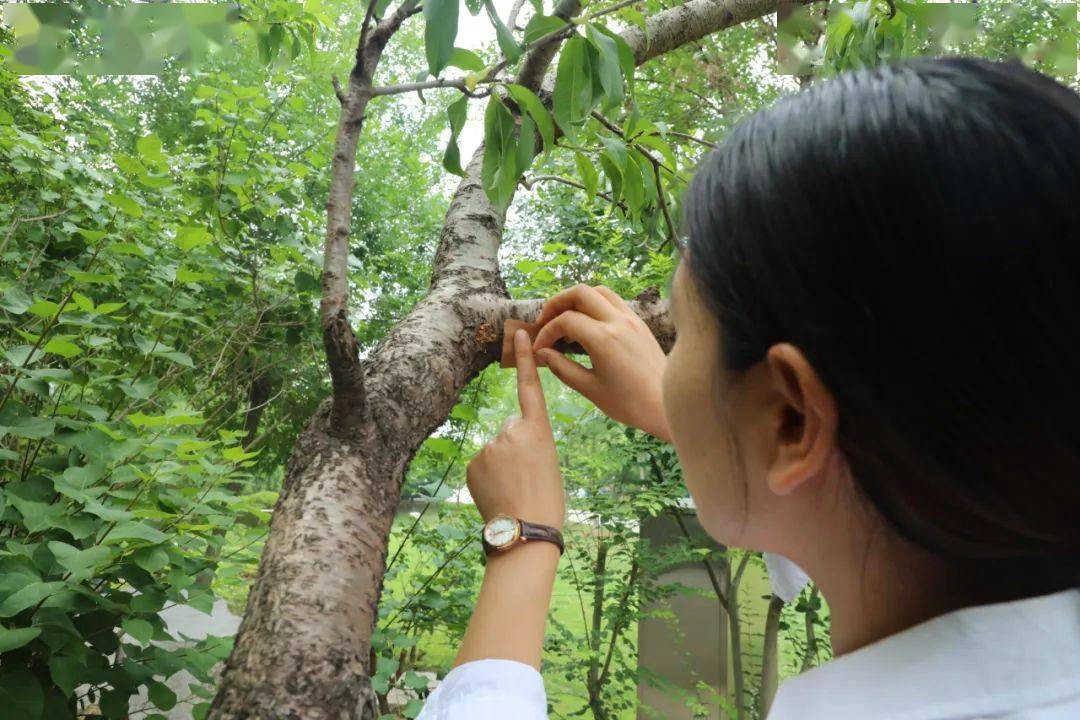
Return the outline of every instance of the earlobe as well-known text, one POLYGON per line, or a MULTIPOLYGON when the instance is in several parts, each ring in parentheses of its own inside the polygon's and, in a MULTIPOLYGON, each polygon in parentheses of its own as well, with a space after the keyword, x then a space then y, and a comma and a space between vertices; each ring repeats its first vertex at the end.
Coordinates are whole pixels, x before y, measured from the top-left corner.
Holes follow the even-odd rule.
POLYGON ((782 342, 770 348, 767 358, 774 387, 780 397, 775 426, 775 451, 773 461, 766 472, 766 482, 770 491, 778 495, 787 495, 819 476, 826 467, 836 441, 836 412, 834 399, 804 355, 796 346, 782 342))

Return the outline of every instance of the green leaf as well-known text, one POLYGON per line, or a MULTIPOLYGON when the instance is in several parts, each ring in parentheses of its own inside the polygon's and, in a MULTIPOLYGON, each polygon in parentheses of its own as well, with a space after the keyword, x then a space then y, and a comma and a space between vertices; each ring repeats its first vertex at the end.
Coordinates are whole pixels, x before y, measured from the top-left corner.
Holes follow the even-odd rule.
POLYGON ((105 231, 88 229, 79 227, 77 231, 92 243, 97 242, 105 238, 107 234, 105 231))
POLYGON ((514 100, 533 120, 543 140, 544 150, 549 151, 555 147, 554 125, 550 113, 540 100, 532 91, 525 87, 517 84, 507 84, 507 89, 514 100))
POLYGON ((43 346, 43 350, 47 353, 55 354, 65 358, 71 358, 81 354, 82 350, 80 347, 65 337, 59 336, 50 340, 43 346))
POLYGON ((451 412, 450 417, 475 422, 478 418, 476 409, 473 406, 457 404, 451 412))
POLYGON ((532 17, 526 25, 524 32, 524 38, 526 43, 530 45, 547 35, 566 27, 567 23, 559 17, 537 14, 532 17))
POLYGON ((143 161, 148 164, 160 167, 167 164, 167 160, 163 152, 163 147, 161 141, 155 134, 151 133, 150 135, 141 138, 136 142, 136 147, 143 161))
POLYGON ((214 279, 213 274, 205 272, 189 270, 185 268, 180 268, 176 273, 175 278, 178 283, 186 284, 202 282, 214 279))
POLYGON ((145 620, 137 618, 126 618, 122 620, 121 625, 125 632, 135 639, 144 644, 148 644, 153 637, 154 629, 153 625, 149 622, 145 620))
POLYGON ((143 540, 155 544, 161 543, 168 539, 167 535, 148 525, 135 521, 118 523, 110 534, 105 538, 104 543, 114 543, 123 540, 143 540))
POLYGON ((22 290, 16 286, 12 286, 6 290, 0 300, 0 307, 16 315, 20 315, 26 312, 33 304, 33 300, 22 290))
POLYGON ((76 466, 68 467, 59 478, 53 479, 57 491, 70 498, 84 502, 95 498, 103 492, 105 488, 100 488, 95 492, 87 492, 106 475, 106 469, 101 463, 92 463, 85 466, 76 466))
POLYGON ((412 671, 407 671, 403 679, 403 684, 407 687, 413 689, 421 689, 426 690, 428 686, 428 680, 427 678, 412 671))
POLYGON ((190 356, 184 353, 172 351, 173 352, 155 352, 154 354, 171 360, 180 365, 191 368, 194 368, 194 363, 190 356))
POLYGON ((457 443, 450 438, 442 437, 429 437, 424 444, 429 449, 441 455, 449 457, 457 453, 457 443))
POLYGON ((39 317, 50 319, 58 314, 60 310, 59 304, 46 300, 40 300, 33 303, 27 310, 30 313, 39 317))
POLYGON ((508 63, 516 62, 523 52, 523 48, 518 44, 509 28, 505 25, 499 17, 493 5, 492 0, 484 0, 485 7, 487 11, 489 18, 496 31, 496 36, 499 47, 508 63))
POLYGON ((406 706, 402 711, 402 714, 407 718, 413 719, 417 717, 423 708, 424 702, 425 701, 415 698, 409 700, 406 706))
POLYGON ((598 173, 592 161, 587 156, 578 151, 575 155, 575 162, 577 166, 580 178, 591 203, 598 189, 599 184, 598 173))
POLYGON ((107 522, 129 520, 134 516, 131 512, 121 509, 109 507, 93 499, 84 500, 84 509, 88 512, 107 522))
POLYGON ((507 207, 518 178, 514 174, 517 162, 514 132, 514 118, 496 94, 492 94, 485 112, 485 140, 482 173, 482 185, 489 200, 494 204, 502 208, 507 207))
POLYGON ((458 20, 459 0, 425 0, 423 7, 425 19, 425 49, 429 72, 436 77, 447 65, 453 52, 458 29, 458 20))
POLYGON ((568 138, 573 139, 576 132, 575 125, 583 121, 591 109, 592 87, 592 72, 589 53, 591 49, 586 40, 577 35, 567 40, 561 53, 556 72, 556 79, 553 97, 553 112, 556 122, 568 138))
POLYGON ((160 709, 166 711, 170 710, 176 705, 177 697, 175 693, 163 683, 159 682, 152 682, 148 689, 148 697, 151 702, 160 709))
POLYGON ((44 703, 44 698, 39 679, 26 670, 18 668, 10 668, 5 666, 0 674, 0 704, 3 708, 4 720, 37 720, 41 717, 44 703))
POLYGON ((62 590, 66 587, 64 582, 54 581, 52 582, 38 582, 32 583, 18 590, 0 602, 0 617, 11 617, 25 610, 35 606, 50 596, 62 590))
POLYGON ((443 159, 443 166, 447 171, 463 177, 466 173, 460 164, 460 149, 456 141, 467 119, 468 101, 468 96, 462 95, 459 99, 449 105, 446 112, 449 119, 451 134, 443 159))
POLYGON ((39 349, 35 350, 32 345, 18 345, 4 352, 4 357, 16 368, 21 368, 25 367, 35 360, 39 359, 43 354, 43 350, 39 349))
POLYGON ((644 186, 641 168, 631 154, 627 154, 623 167, 623 195, 631 212, 637 213, 641 211, 644 201, 644 186))
POLYGON ((66 512, 64 506, 60 504, 52 504, 25 499, 10 491, 7 495, 7 502, 22 515, 24 525, 29 532, 39 532, 57 525, 66 512))
POLYGON ((636 26, 645 34, 647 30, 647 24, 645 16, 639 10, 632 8, 624 8, 623 14, 632 24, 636 26))
POLYGON ((42 630, 40 627, 9 629, 0 627, 0 653, 2 653, 22 647, 36 638, 40 635, 42 630))
POLYGON ((143 216, 143 210, 141 206, 129 197, 120 193, 107 193, 106 197, 112 205, 132 217, 139 218, 143 216))
POLYGON ((53 682, 59 687, 66 697, 70 697, 86 669, 85 661, 78 657, 67 655, 54 655, 48 659, 48 665, 53 682))
POLYGON ((628 87, 632 90, 636 65, 636 58, 633 50, 622 36, 602 24, 597 23, 589 26, 598 33, 609 38, 615 45, 618 60, 622 73, 625 78, 628 87))
POLYGON ((151 573, 158 571, 166 567, 169 563, 169 557, 167 552, 162 547, 147 547, 139 549, 133 553, 131 558, 138 566, 151 573))
POLYGON ((678 169, 678 163, 676 155, 671 147, 661 136, 650 134, 643 134, 636 137, 633 142, 658 151, 663 155, 665 161, 672 170, 678 169))
POLYGON ((606 150, 601 153, 600 160, 601 166, 611 185, 612 202, 616 202, 621 199, 622 189, 622 168, 618 161, 613 159, 609 151, 606 150))
POLYGON ((447 64, 469 72, 478 72, 484 70, 485 64, 481 57, 471 50, 455 47, 451 53, 447 64))
POLYGON ((93 273, 74 270, 67 270, 66 273, 79 283, 92 284, 109 284, 114 283, 118 280, 117 276, 113 274, 93 273))
POLYGON ((530 166, 535 155, 536 135, 536 126, 529 115, 522 115, 517 142, 516 165, 514 174, 511 182, 516 183, 518 178, 525 173, 530 166))
POLYGON ((181 228, 177 231, 175 243, 179 246, 181 250, 188 251, 198 247, 213 243, 213 236, 205 228, 192 226, 186 226, 181 228))
POLYGON ((6 425, 0 425, 0 437, 6 432, 27 439, 39 439, 52 435, 55 429, 55 424, 51 419, 34 417, 24 417, 4 421, 6 425))
POLYGON ((94 304, 92 300, 81 293, 73 291, 72 294, 72 299, 79 309, 87 313, 92 313, 94 309, 94 304))
POLYGON ((212 614, 213 608, 213 594, 205 589, 198 589, 194 591, 188 591, 187 605, 208 615, 212 614))
POLYGON ((586 36, 596 50, 598 62, 597 67, 597 73, 606 99, 605 108, 612 108, 621 104, 625 98, 622 73, 620 67, 618 48, 612 38, 602 33, 594 25, 588 25, 586 29, 586 36))
POLYGON ((91 576, 96 568, 110 560, 114 554, 112 549, 100 545, 81 550, 65 543, 57 541, 48 542, 48 547, 61 565, 71 573, 71 580, 77 582, 91 576))

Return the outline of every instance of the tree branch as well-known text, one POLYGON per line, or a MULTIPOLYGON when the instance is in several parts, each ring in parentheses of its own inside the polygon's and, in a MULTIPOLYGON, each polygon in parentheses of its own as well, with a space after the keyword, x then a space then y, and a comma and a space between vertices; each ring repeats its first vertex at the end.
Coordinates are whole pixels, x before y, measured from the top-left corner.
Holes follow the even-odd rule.
POLYGON ((357 48, 355 65, 350 73, 347 93, 335 81, 335 91, 342 103, 331 169, 331 179, 328 195, 322 285, 321 315, 324 345, 333 388, 333 403, 330 426, 335 433, 347 434, 356 427, 364 413, 366 394, 357 343, 348 314, 348 259, 352 196, 355 186, 355 165, 358 142, 367 105, 372 96, 372 79, 387 42, 416 7, 418 0, 405 0, 393 14, 371 26, 375 2, 370 0, 357 48))
POLYGON ((629 29, 622 35, 634 52, 637 64, 641 64, 693 41, 740 23, 775 12, 780 0, 687 0, 687 2, 647 18, 645 32, 636 26, 629 29))
MULTIPOLYGON (((484 97, 487 93, 480 94, 469 90, 463 78, 438 78, 429 80, 374 88, 372 92, 374 97, 393 95, 432 89, 447 88, 454 88, 471 97, 484 97)), ((479 80, 477 84, 488 84, 496 81, 490 79, 479 80)))
MULTIPOLYGON (((555 182, 577 188, 583 190, 587 190, 586 186, 571 179, 555 175, 543 175, 530 178, 522 178, 522 183, 526 188, 531 190, 537 183, 544 182, 555 182)), ((595 195, 610 202, 614 201, 611 194, 603 191, 596 191, 595 195)), ((622 200, 616 202, 616 205, 625 211, 630 211, 622 200)))

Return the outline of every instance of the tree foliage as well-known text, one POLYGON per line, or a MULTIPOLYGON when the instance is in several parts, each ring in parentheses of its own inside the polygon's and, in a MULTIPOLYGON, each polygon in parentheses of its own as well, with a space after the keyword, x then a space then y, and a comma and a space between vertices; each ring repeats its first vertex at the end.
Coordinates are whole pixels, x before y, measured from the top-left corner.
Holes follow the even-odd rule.
MULTIPOLYGON (((0 64, 0 663, 5 718, 69 717, 93 705, 106 717, 124 717, 138 695, 153 712, 187 701, 201 714, 212 691, 212 670, 229 651, 230 637, 187 642, 162 619, 176 605, 209 612, 220 597, 242 607, 293 441, 328 389, 318 315, 324 222, 335 128, 329 76, 346 70, 367 5, 262 0, 244 5, 251 32, 198 71, 171 64, 158 79, 73 76, 23 82, 0 64), (202 682, 194 698, 179 698, 163 683, 183 669, 202 682)), ((396 40, 379 80, 388 91, 366 111, 348 261, 357 344, 368 353, 425 293, 445 202, 445 173, 463 174, 460 144, 472 117, 484 136, 482 187, 492 202, 516 214, 502 248, 506 279, 514 298, 544 297, 576 282, 604 283, 626 297, 665 284, 676 260, 680 195, 697 160, 740 118, 797 86, 771 69, 776 30, 763 20, 703 39, 657 63, 640 67, 620 30, 642 28, 658 2, 587 8, 567 19, 537 0, 511 14, 509 3, 433 0, 396 40), (533 49, 562 40, 549 80, 533 90, 513 80, 533 49), (460 23, 484 12, 494 39, 484 47, 461 48, 460 23)), ((671 450, 615 426, 545 378, 572 508, 578 514, 562 576, 573 612, 553 615, 547 675, 556 711, 615 718, 632 715, 638 672, 633 627, 681 588, 657 580, 663 570, 687 561, 732 566, 738 558, 688 542, 652 549, 634 531, 642 519, 670 514, 686 500, 671 450)), ((492 367, 479 377, 410 466, 404 493, 421 517, 403 515, 395 526, 373 653, 373 682, 386 714, 416 715, 439 644, 452 644, 465 630, 480 572, 475 513, 443 501, 464 485, 464 465, 512 403, 511 379, 492 367), (408 699, 391 707, 391 689, 408 699)), ((916 54, 953 51, 1023 59, 1075 86, 1076 19, 1058 7, 1031 0, 965 6, 867 0, 797 17, 792 50, 804 69, 820 77, 916 54)), ((782 615, 791 673, 828 657, 826 607, 811 589, 782 615)), ((744 712, 752 714, 756 677, 747 669, 744 712)), ((376 19, 392 10, 386 1, 370 6, 376 19)))

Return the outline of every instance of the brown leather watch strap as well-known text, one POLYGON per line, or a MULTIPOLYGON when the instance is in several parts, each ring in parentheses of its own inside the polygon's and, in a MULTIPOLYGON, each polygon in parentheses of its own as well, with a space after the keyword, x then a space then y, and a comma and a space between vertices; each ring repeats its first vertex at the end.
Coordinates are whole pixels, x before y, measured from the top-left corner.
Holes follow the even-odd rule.
POLYGON ((557 545, 560 551, 560 556, 564 551, 564 544, 562 533, 557 529, 550 526, 526 522, 527 521, 520 521, 522 538, 529 540, 542 540, 551 542, 557 545))

